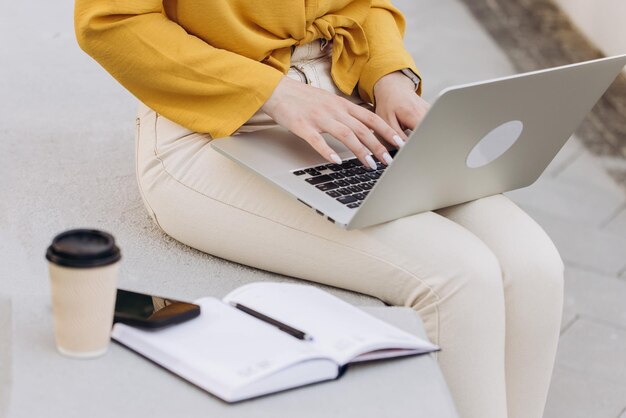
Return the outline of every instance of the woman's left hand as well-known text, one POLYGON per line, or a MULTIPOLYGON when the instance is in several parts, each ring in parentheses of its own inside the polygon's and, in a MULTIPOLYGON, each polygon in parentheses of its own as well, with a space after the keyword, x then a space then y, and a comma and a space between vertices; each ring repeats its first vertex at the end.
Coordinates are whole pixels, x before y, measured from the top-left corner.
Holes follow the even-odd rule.
POLYGON ((408 139, 404 131, 406 129, 415 130, 431 106, 415 92, 415 85, 412 80, 400 71, 395 71, 380 78, 374 86, 374 93, 376 105, 375 113, 387 122, 387 124, 397 131, 404 141, 408 139))

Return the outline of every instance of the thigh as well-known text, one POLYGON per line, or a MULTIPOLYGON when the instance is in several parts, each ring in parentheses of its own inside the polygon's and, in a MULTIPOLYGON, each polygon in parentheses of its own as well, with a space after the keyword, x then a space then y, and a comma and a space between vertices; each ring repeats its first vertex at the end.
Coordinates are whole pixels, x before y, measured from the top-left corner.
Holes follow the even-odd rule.
MULTIPOLYGON (((211 137, 189 131, 151 111, 140 112, 138 120, 137 155, 138 178, 145 204, 161 228, 179 241, 208 253, 237 262, 286 275, 340 287, 375 296, 390 304, 412 306, 426 316, 434 313, 440 300, 459 293, 468 294, 476 289, 476 298, 486 286, 500 292, 499 266, 488 248, 471 233, 450 220, 431 212, 411 216, 362 230, 346 231, 336 226, 254 173, 239 166, 210 147, 211 137)), ((436 334, 436 325, 432 324, 431 335, 436 334)))

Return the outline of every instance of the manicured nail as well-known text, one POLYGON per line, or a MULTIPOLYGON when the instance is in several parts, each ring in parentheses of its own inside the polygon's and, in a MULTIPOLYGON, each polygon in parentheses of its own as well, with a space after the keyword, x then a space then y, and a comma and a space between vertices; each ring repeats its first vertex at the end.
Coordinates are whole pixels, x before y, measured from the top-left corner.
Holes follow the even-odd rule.
POLYGON ((399 135, 395 135, 394 134, 393 139, 399 147, 403 147, 405 144, 405 143, 399 135))
POLYGON ((369 155, 365 157, 365 159, 368 165, 374 170, 378 169, 377 168, 376 162, 374 160, 371 155, 369 155))
POLYGON ((331 154, 330 155, 331 160, 332 159, 335 164, 342 164, 342 160, 337 154, 333 153, 331 154))
POLYGON ((386 151, 383 155, 383 158, 386 164, 389 165, 391 164, 393 160, 389 153, 387 152, 386 151))

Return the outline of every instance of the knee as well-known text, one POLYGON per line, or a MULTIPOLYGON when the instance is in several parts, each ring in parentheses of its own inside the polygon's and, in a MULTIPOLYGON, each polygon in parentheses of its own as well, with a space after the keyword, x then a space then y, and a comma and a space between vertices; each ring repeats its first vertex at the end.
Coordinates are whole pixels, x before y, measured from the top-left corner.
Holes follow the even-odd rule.
MULTIPOLYGON (((418 293, 407 293, 407 298, 405 305, 418 309, 426 303, 447 304, 455 304, 459 306, 468 306, 482 303, 485 307, 494 306, 499 310, 503 303, 503 292, 502 271, 498 260, 493 252, 481 241, 473 235, 468 233, 450 240, 445 249, 439 255, 427 279, 436 297, 426 301, 417 297, 418 293)), ((425 273, 421 270, 414 273, 418 276, 425 273)))
POLYGON ((446 296, 455 298, 455 303, 460 303, 465 300, 475 306, 480 304, 497 307, 494 309, 500 309, 503 304, 504 296, 503 288, 502 271, 499 261, 495 255, 483 242, 476 238, 470 243, 455 249, 454 253, 449 253, 449 260, 453 274, 448 278, 446 296))
POLYGON ((446 341, 443 333, 447 328, 446 335, 452 333, 481 335, 487 330, 494 332, 502 329, 504 321, 504 295, 501 269, 495 254, 481 241, 471 234, 471 238, 451 240, 445 249, 439 255, 433 270, 426 273, 423 268, 412 272, 414 276, 411 287, 404 294, 404 305, 413 308, 423 320, 427 334, 431 340, 439 344, 446 341), (424 293, 424 282, 428 285, 429 291, 424 293))
POLYGON ((559 295, 563 294, 564 282, 564 263, 558 251, 550 239, 545 235, 546 244, 540 251, 534 250, 531 260, 531 265, 532 273, 537 280, 542 283, 545 289, 550 289, 555 293, 559 295))
POLYGON ((544 297, 553 302, 559 301, 562 297, 564 285, 564 264, 557 249, 546 233, 537 226, 538 230, 528 236, 524 243, 520 243, 510 250, 508 256, 501 258, 505 288, 514 289, 515 293, 521 293, 531 295, 537 299, 544 297))

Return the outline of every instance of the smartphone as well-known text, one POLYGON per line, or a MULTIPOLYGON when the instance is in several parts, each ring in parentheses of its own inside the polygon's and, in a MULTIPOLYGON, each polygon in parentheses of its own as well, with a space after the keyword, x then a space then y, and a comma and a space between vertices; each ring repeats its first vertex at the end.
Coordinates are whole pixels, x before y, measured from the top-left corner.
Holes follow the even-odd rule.
POLYGON ((195 304, 178 301, 161 297, 118 289, 115 307, 114 322, 118 322, 134 326, 152 329, 156 329, 180 323, 197 317, 200 313, 200 306, 195 304))

